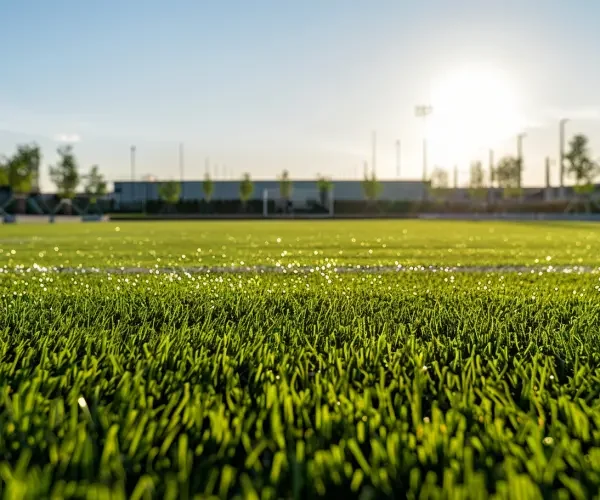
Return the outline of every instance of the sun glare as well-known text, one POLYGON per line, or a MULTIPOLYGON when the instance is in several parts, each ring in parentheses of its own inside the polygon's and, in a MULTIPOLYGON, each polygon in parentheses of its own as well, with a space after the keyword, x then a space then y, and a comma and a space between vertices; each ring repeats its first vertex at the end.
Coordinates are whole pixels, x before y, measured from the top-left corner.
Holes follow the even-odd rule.
POLYGON ((427 132, 431 146, 432 159, 437 163, 460 162, 466 161, 480 149, 492 147, 499 142, 519 132, 523 124, 523 120, 518 108, 518 100, 515 87, 505 73, 494 68, 462 68, 432 83, 431 102, 433 109, 429 122, 427 132))

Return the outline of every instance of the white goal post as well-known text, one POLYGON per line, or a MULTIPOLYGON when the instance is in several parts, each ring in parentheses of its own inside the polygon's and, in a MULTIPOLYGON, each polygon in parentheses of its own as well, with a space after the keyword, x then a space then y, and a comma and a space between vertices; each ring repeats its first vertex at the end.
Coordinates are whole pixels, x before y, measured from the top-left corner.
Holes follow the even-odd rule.
POLYGON ((326 192, 322 192, 317 189, 301 189, 293 188, 288 201, 281 196, 279 189, 267 189, 263 190, 263 216, 266 217, 289 214, 300 214, 313 215, 316 217, 330 217, 334 215, 334 201, 333 188, 326 192))

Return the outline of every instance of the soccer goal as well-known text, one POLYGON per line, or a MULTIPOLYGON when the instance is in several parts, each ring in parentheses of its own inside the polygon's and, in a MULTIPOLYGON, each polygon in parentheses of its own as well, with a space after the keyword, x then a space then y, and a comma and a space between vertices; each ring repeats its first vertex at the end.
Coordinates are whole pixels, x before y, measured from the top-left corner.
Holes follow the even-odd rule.
POLYGON ((326 192, 316 189, 293 189, 289 198, 285 199, 281 194, 279 189, 265 189, 263 192, 263 217, 270 217, 297 214, 308 215, 318 217, 331 217, 334 213, 334 203, 333 188, 326 192))

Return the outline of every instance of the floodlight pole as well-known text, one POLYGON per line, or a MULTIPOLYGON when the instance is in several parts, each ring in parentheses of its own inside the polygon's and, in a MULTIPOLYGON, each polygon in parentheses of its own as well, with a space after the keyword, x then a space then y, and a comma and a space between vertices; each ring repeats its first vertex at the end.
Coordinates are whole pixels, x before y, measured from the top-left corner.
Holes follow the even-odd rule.
POLYGON ((517 135, 517 156, 519 164, 518 188, 521 189, 522 185, 523 160, 522 142, 526 136, 525 132, 517 135))
POLYGON ((401 144, 400 140, 396 140, 396 175, 399 180, 401 173, 401 144))
POLYGON ((493 188, 494 190, 494 177, 495 179, 494 170, 494 151, 490 147, 488 161, 489 165, 489 176, 490 174, 489 183, 488 198, 488 202, 492 202, 494 197, 493 188))
MULTIPOLYGON (((423 183, 427 182, 427 132, 426 130, 427 116, 431 114, 433 109, 431 105, 419 105, 415 107, 415 116, 423 118, 424 127, 423 144, 423 183)), ((426 196, 426 189, 423 194, 426 196)))
POLYGON ((180 181, 183 182, 184 180, 184 147, 183 143, 179 143, 179 161, 180 177, 180 181))
POLYGON ((545 196, 544 196, 547 202, 548 201, 550 196, 549 197, 550 189, 550 165, 551 165, 549 156, 548 158, 547 156, 545 159, 545 191, 544 189, 545 196))
POLYGON ((565 194, 564 179, 565 169, 564 164, 565 152, 565 126, 569 119, 564 118, 559 121, 559 164, 560 186, 560 191, 559 195, 561 199, 564 199, 565 194))
POLYGON ((131 181, 135 181, 135 164, 136 148, 135 144, 130 147, 130 161, 131 181))
POLYGON ((374 130, 372 133, 372 169, 373 175, 376 175, 376 133, 374 130))

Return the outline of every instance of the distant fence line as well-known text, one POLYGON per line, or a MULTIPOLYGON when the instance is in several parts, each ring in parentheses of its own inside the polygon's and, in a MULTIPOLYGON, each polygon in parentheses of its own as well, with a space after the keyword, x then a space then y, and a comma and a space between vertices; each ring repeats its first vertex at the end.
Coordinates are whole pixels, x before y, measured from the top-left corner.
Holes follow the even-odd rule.
MULTIPOLYGON (((258 214, 203 215, 199 214, 138 214, 114 214, 96 218, 88 218, 77 216, 57 216, 52 219, 46 215, 14 215, 14 223, 43 223, 52 222, 59 223, 113 221, 136 221, 201 220, 209 221, 213 220, 310 220, 314 221, 319 220, 391 220, 398 219, 476 221, 510 221, 585 222, 600 222, 600 214, 543 214, 539 213, 475 214, 451 213, 429 213, 427 214, 404 214, 400 215, 388 214, 337 214, 332 217, 327 215, 319 216, 305 214, 273 215, 266 218, 258 214)), ((0 223, 4 222, 0 217, 0 223)))
POLYGON ((473 221, 480 220, 484 221, 499 220, 506 220, 525 221, 529 220, 552 221, 577 221, 600 222, 600 214, 590 213, 533 213, 487 213, 479 214, 457 213, 433 213, 419 214, 417 218, 425 220, 466 220, 473 221))
POLYGON ((258 214, 226 214, 222 215, 182 214, 152 214, 138 217, 134 214, 113 214, 109 216, 109 220, 130 221, 200 220, 352 220, 397 220, 402 219, 425 220, 451 220, 474 221, 525 221, 570 222, 600 222, 600 214, 565 214, 521 213, 491 214, 435 213, 422 214, 418 213, 410 214, 380 214, 367 213, 363 214, 336 214, 332 216, 324 215, 296 214, 273 214, 266 218, 258 214))

